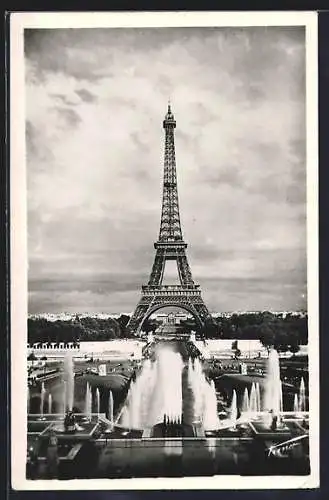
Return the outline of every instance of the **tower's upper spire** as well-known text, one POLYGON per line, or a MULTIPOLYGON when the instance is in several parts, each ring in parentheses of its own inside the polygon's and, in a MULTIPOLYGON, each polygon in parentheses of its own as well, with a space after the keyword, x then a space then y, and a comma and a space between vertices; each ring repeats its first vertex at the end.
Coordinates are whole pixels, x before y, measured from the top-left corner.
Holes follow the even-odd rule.
POLYGON ((167 112, 165 116, 165 119, 163 123, 163 128, 170 127, 176 128, 176 122, 174 118, 174 116, 171 110, 171 103, 169 98, 168 103, 168 108, 167 112))
POLYGON ((169 101, 168 105, 168 109, 163 122, 163 127, 165 130, 165 146, 164 169, 163 191, 162 212, 159 239, 160 242, 182 241, 182 235, 180 219, 177 187, 176 168, 175 149, 174 138, 174 130, 176 126, 176 122, 173 114, 171 110, 171 106, 169 101))

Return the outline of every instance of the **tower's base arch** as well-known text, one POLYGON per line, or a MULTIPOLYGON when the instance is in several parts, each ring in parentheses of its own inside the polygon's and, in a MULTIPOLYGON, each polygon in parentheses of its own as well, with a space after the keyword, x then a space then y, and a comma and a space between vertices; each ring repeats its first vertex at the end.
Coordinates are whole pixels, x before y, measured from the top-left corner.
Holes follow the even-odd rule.
POLYGON ((188 305, 176 304, 172 304, 169 306, 157 304, 150 308, 144 316, 142 320, 140 325, 139 332, 143 329, 143 325, 144 325, 146 321, 150 319, 155 312, 164 310, 169 307, 177 308, 181 311, 185 311, 187 313, 192 316, 195 322, 197 331, 202 331, 204 325, 197 314, 196 313, 194 309, 188 305))
POLYGON ((143 323, 147 319, 156 311, 165 307, 175 307, 183 309, 190 313, 195 320, 199 330, 202 331, 207 320, 211 317, 202 299, 200 291, 195 287, 191 287, 187 288, 183 286, 160 286, 155 290, 151 287, 145 286, 142 290, 142 296, 128 324, 130 331, 136 335, 140 334, 143 323))

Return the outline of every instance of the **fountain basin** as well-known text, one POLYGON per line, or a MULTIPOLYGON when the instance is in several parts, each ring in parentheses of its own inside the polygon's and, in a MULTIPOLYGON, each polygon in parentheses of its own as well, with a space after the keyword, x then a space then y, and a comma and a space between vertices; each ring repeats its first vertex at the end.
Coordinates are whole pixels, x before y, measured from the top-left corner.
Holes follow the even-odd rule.
POLYGON ((131 429, 116 425, 111 428, 106 430, 99 439, 101 440, 105 439, 105 443, 106 442, 113 440, 120 440, 120 439, 124 440, 137 439, 137 440, 142 438, 144 431, 140 429, 131 429))
POLYGON ((293 431, 291 427, 284 423, 284 422, 280 425, 274 430, 269 427, 260 419, 257 421, 253 421, 249 423, 250 427, 252 431, 255 436, 260 436, 268 438, 266 439, 272 438, 277 439, 288 438, 293 435, 293 431))
POLYGON ((129 378, 121 374, 111 374, 103 376, 88 374, 82 376, 82 378, 88 382, 92 387, 104 388, 112 391, 119 392, 123 391, 127 386, 129 382, 129 378))
POLYGON ((39 415, 29 415, 28 424, 28 435, 37 435, 42 440, 48 440, 51 434, 55 434, 59 440, 76 440, 74 441, 89 440, 94 438, 96 433, 104 426, 106 421, 102 415, 92 415, 91 418, 86 419, 85 415, 81 414, 75 414, 76 420, 76 430, 73 432, 65 432, 63 422, 64 424, 63 415, 49 414, 44 417, 45 421, 40 422, 38 419, 39 415))
POLYGON ((90 439, 94 434, 96 430, 99 425, 98 421, 92 421, 90 422, 86 422, 81 425, 77 424, 76 430, 68 432, 65 432, 62 424, 57 422, 51 424, 42 432, 40 436, 41 438, 45 437, 49 437, 54 432, 58 438, 63 438, 68 439, 72 438, 77 439, 90 439))
POLYGON ((157 438, 170 437, 195 437, 196 433, 194 428, 192 425, 180 424, 179 427, 177 425, 177 435, 175 435, 175 429, 170 430, 170 428, 162 423, 160 423, 155 425, 152 429, 151 433, 151 437, 157 438))

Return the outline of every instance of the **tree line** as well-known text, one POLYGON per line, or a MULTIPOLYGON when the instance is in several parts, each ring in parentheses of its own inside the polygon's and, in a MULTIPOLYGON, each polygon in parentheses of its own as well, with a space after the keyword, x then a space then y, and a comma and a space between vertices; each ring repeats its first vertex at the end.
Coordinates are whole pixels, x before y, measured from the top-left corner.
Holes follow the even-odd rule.
MULTIPOLYGON (((228 317, 216 317, 211 321, 207 322, 203 332, 199 332, 202 337, 210 339, 227 339, 238 340, 242 339, 259 340, 267 347, 273 345, 279 350, 288 350, 297 351, 299 345, 308 344, 308 326, 307 315, 296 315, 292 314, 278 315, 268 312, 233 314, 228 317)), ((28 318, 28 342, 32 344, 38 342, 64 342, 97 341, 134 337, 127 327, 129 316, 123 314, 118 319, 110 318, 104 319, 92 317, 79 318, 78 316, 71 320, 67 321, 62 320, 50 321, 44 318, 28 318)), ((186 333, 193 330, 197 331, 197 327, 193 319, 180 322, 177 333, 186 333)), ((154 320, 145 320, 142 330, 146 332, 153 332, 159 327, 159 322, 154 320)))
POLYGON ((50 321, 45 318, 28 318, 28 342, 31 344, 38 342, 47 342, 51 343, 70 342, 77 343, 81 341, 98 341, 111 340, 132 337, 129 331, 126 327, 129 320, 129 315, 121 315, 118 319, 110 318, 102 319, 104 318, 87 317, 79 318, 78 316, 71 320, 64 320, 50 321))
POLYGON ((228 317, 220 317, 214 318, 214 321, 205 326, 204 338, 242 340, 242 339, 255 340, 260 340, 265 347, 273 346, 278 350, 284 351, 288 349, 293 352, 297 352, 300 345, 304 345, 308 343, 308 319, 307 314, 297 315, 291 313, 283 314, 274 314, 270 312, 262 312, 258 313, 253 313, 233 314, 228 317))

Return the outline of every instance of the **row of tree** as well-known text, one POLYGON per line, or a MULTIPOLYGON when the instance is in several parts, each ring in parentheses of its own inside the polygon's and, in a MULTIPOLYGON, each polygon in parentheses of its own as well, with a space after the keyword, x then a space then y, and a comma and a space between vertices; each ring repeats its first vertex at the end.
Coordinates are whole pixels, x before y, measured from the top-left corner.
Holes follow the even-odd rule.
POLYGON ((108 318, 107 319, 91 317, 76 318, 69 321, 65 320, 50 321, 44 318, 28 318, 28 342, 31 344, 38 342, 54 342, 58 343, 63 342, 71 342, 76 343, 80 341, 98 341, 118 339, 123 338, 127 338, 131 335, 126 327, 129 320, 129 315, 121 315, 118 319, 108 318))
MULTIPOLYGON (((218 317, 207 323, 203 332, 200 332, 204 338, 241 340, 239 339, 260 339, 264 346, 274 345, 279 350, 296 350, 299 345, 308 343, 307 315, 276 315, 269 312, 256 313, 234 314, 229 317, 218 317)), ((81 318, 77 317, 69 321, 49 321, 44 318, 28 318, 28 341, 32 344, 36 342, 65 342, 98 341, 133 337, 127 326, 129 319, 129 315, 122 315, 117 319, 109 318, 105 319, 90 317, 81 318)), ((178 333, 189 332, 193 330, 197 330, 197 326, 193 320, 185 320, 178 328, 178 333)), ((145 332, 154 332, 160 324, 154 320, 146 320, 141 329, 145 332)))
MULTIPOLYGON (((220 317, 216 318, 205 327, 204 338, 241 340, 242 339, 255 340, 260 340, 265 347, 273 346, 280 351, 286 351, 297 352, 300 345, 304 345, 308 343, 308 318, 306 314, 301 315, 297 315, 289 313, 285 315, 281 314, 274 314, 270 312, 235 314, 229 317, 220 317)), ((192 327, 191 324, 185 326, 192 327)))

